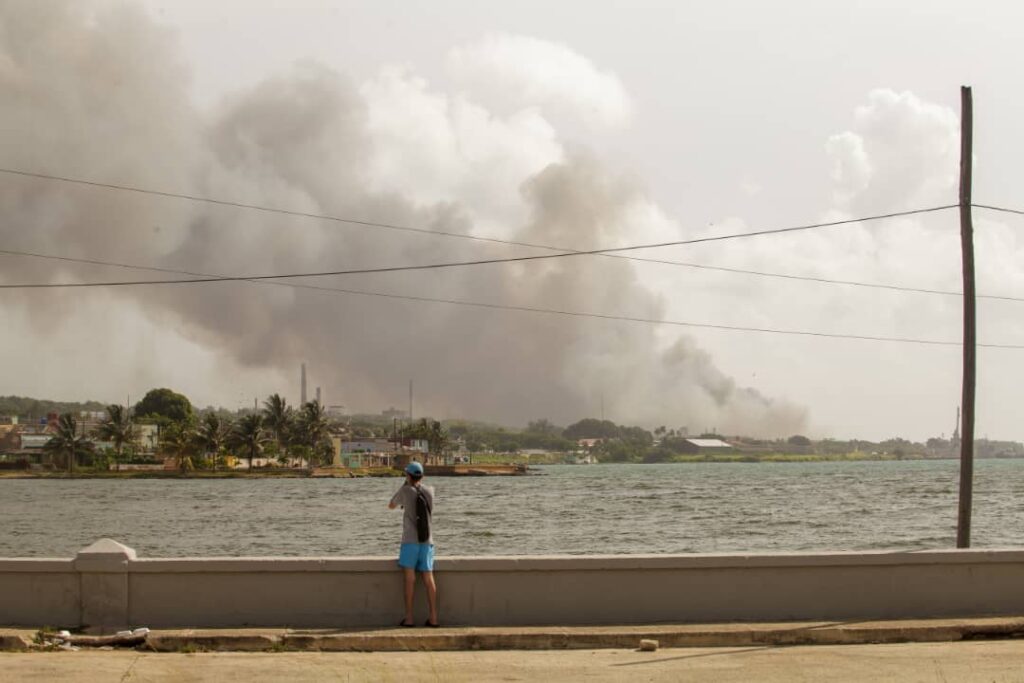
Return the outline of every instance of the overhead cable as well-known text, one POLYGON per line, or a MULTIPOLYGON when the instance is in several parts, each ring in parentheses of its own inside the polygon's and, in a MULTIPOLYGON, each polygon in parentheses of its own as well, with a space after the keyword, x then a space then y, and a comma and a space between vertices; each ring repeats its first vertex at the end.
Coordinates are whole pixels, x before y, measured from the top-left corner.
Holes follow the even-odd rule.
MULTIPOLYGON (((890 284, 833 279, 758 271, 700 264, 689 264, 694 268, 774 278, 881 289, 906 292, 961 297, 963 293, 953 290, 947 290, 920 288, 890 284)), ((0 249, 0 255, 35 258, 109 267, 186 275, 202 278, 225 279, 221 277, 175 269, 128 264, 104 260, 80 258, 9 249, 0 249)), ((1000 295, 977 294, 976 298, 1016 302, 1024 302, 1024 297, 1000 295)))
POLYGON ((1014 209, 983 204, 971 203, 972 207, 984 209, 999 212, 1021 215, 1024 215, 1024 210, 1014 209))
POLYGON ((255 275, 155 280, 66 283, 32 283, 0 284, 0 289, 36 289, 110 287, 209 283, 216 282, 273 280, 417 271, 547 260, 648 249, 688 245, 810 230, 902 216, 934 212, 957 207, 955 205, 942 206, 849 219, 811 224, 657 243, 598 249, 512 257, 425 264, 419 264, 314 272, 307 272, 265 275, 255 275))
MULTIPOLYGON (((959 346, 961 342, 899 337, 842 334, 810 331, 725 325, 605 314, 464 300, 398 294, 366 290, 321 286, 277 280, 256 280, 253 284, 280 286, 333 293, 426 303, 436 303, 496 310, 502 310, 626 322, 659 325, 666 325, 730 331, 762 333, 881 342, 903 343, 936 346, 959 346)), ((79 261, 101 265, 133 269, 149 270, 208 278, 217 277, 210 274, 159 268, 63 257, 54 257, 63 260, 79 261)), ((1002 349, 1024 349, 1024 345, 1000 344, 978 344, 979 347, 1002 349)), ((39 258, 49 258, 40 254, 39 258)))
MULTIPOLYGON (((191 195, 146 189, 132 186, 92 181, 55 175, 0 168, 0 172, 33 178, 188 200, 226 206, 358 225, 447 237, 560 252, 580 252, 572 248, 464 234, 377 222, 344 218, 330 215, 304 212, 191 195)), ((596 256, 731 273, 773 278, 810 281, 825 284, 832 284, 958 296, 959 292, 915 288, 884 284, 785 274, 646 257, 628 254, 606 252, 591 254, 596 256)), ((933 211, 953 207, 936 207, 925 211, 933 211)), ((859 220, 892 217, 887 216, 871 217, 859 220)), ((12 254, 16 252, 2 252, 12 254)))

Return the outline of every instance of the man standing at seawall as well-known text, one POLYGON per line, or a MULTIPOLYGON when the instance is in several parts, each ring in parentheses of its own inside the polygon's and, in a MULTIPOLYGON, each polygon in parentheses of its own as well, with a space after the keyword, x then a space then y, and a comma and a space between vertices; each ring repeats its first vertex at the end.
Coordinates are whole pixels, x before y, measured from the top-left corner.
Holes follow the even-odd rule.
POLYGON ((432 516, 434 489, 422 484, 424 473, 423 465, 412 461, 405 469, 406 481, 394 495, 388 505, 389 509, 403 507, 403 530, 398 563, 404 573, 405 616, 399 624, 404 627, 415 626, 413 610, 416 573, 420 573, 426 588, 429 611, 429 618, 425 625, 431 627, 438 627, 436 583, 433 574, 434 548, 432 536, 432 516))

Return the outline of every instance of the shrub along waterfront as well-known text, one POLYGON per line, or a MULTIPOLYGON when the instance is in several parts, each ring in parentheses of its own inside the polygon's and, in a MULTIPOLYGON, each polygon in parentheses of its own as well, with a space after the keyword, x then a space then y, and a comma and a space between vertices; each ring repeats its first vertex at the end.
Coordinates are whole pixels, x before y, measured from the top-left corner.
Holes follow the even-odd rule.
MULTIPOLYGON (((440 421, 426 418, 413 422, 402 421, 390 414, 331 417, 317 400, 294 408, 278 393, 265 398, 261 406, 233 412, 220 408, 195 409, 187 397, 168 388, 153 389, 133 406, 106 405, 101 412, 96 402, 74 404, 15 397, 0 397, 0 415, 18 415, 32 426, 63 408, 57 420, 50 419, 51 438, 45 449, 56 472, 73 473, 119 471, 122 464, 152 463, 172 459, 176 472, 205 476, 238 476, 232 465, 241 461, 249 472, 292 477, 330 462, 333 453, 332 438, 349 439, 426 440, 431 454, 479 464, 505 463, 550 464, 588 460, 614 463, 797 462, 836 460, 891 460, 957 457, 959 441, 934 437, 922 443, 896 438, 883 441, 812 439, 800 434, 777 440, 703 433, 691 438, 686 427, 658 427, 652 430, 588 417, 562 428, 543 418, 532 421, 522 430, 462 419, 440 421), (104 416, 87 427, 75 417, 83 411, 104 416), (715 448, 693 443, 695 438, 725 441, 728 446, 715 448), (139 436, 144 429, 152 436, 147 446, 139 436)), ((1024 446, 1015 442, 977 440, 975 449, 979 457, 1023 457, 1024 446)), ((0 471, 17 463, 17 454, 4 456, 0 450, 0 471)), ((161 473, 123 472, 126 477, 167 476, 161 473)))

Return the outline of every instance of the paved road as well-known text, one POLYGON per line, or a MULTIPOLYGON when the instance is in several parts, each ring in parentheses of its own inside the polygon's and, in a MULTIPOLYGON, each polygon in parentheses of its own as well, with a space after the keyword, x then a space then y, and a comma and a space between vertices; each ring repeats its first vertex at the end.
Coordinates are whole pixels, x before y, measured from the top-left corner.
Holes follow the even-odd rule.
POLYGON ((1024 682, 1024 640, 941 643, 788 647, 784 648, 717 648, 667 649, 652 653, 623 650, 608 650, 385 653, 233 653, 164 654, 108 651, 0 653, 0 682, 60 681, 70 683, 175 681, 240 683, 254 681, 372 681, 408 683, 422 681, 585 681, 595 683, 610 681, 713 681, 720 682, 861 681, 1024 682))

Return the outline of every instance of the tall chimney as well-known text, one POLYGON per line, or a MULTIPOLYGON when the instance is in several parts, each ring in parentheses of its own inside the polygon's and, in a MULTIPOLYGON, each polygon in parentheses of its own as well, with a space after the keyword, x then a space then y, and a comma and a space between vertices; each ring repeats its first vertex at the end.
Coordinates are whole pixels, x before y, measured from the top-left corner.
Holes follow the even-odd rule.
POLYGON ((322 403, 321 398, 321 387, 317 386, 319 387, 316 387, 316 399, 317 403, 322 403))
POLYGON ((304 405, 307 401, 307 391, 306 368, 306 364, 302 362, 301 367, 301 384, 300 401, 300 405, 304 405))

